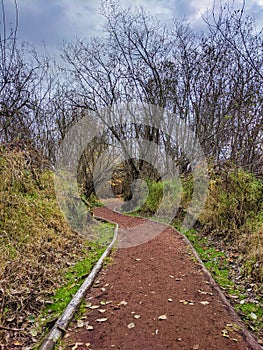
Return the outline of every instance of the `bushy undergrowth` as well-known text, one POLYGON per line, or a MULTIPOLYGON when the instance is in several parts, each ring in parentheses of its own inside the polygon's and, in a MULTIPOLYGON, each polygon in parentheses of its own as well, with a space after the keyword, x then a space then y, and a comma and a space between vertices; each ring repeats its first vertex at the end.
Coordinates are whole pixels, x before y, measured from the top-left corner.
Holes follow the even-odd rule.
POLYGON ((205 207, 200 217, 200 221, 205 231, 211 236, 217 237, 217 239, 223 241, 225 246, 234 246, 240 253, 239 257, 243 276, 255 282, 260 283, 262 292, 263 288, 262 284, 263 280, 263 182, 255 178, 253 174, 248 173, 241 169, 228 169, 227 171, 223 171, 219 174, 211 173, 209 193, 205 207))
POLYGON ((139 209, 138 212, 145 215, 152 215, 156 213, 157 209, 160 216, 164 216, 172 211, 174 207, 178 208, 178 212, 180 212, 187 206, 189 198, 189 192, 191 192, 190 186, 184 182, 184 179, 180 179, 173 181, 166 180, 164 181, 158 182, 148 179, 147 184, 149 193, 145 202, 139 209), (181 203, 179 202, 181 198, 181 203), (162 199, 165 198, 165 200, 162 199))
MULTIPOLYGON (((234 247, 240 253, 239 257, 239 262, 243 276, 251 282, 255 282, 259 284, 259 289, 263 290, 262 281, 263 283, 263 185, 261 180, 255 178, 255 176, 241 169, 227 167, 219 171, 210 170, 209 189, 206 203, 198 221, 200 234, 204 234, 220 242, 226 249, 234 247)), ((161 182, 148 181, 149 196, 143 206, 139 209, 139 213, 145 215, 152 215, 161 204, 164 185, 168 186, 170 191, 170 197, 169 206, 177 205, 180 183, 176 182, 172 183, 167 181, 165 184, 161 182)), ((181 200, 175 221, 179 227, 191 201, 193 189, 193 178, 190 176, 186 177, 182 177, 180 182, 182 187, 181 200)), ((161 208, 161 211, 165 212, 165 208, 161 208)))
POLYGON ((211 175, 209 193, 204 210, 200 218, 201 223, 204 224, 208 231, 217 234, 223 238, 226 238, 231 240, 240 235, 240 230, 249 221, 253 220, 263 208, 263 186, 261 181, 256 179, 252 174, 248 173, 241 169, 232 169, 234 170, 223 171, 217 175, 211 171, 211 175))
MULTIPOLYGON (((241 169, 227 168, 216 172, 210 168, 209 190, 205 206, 194 230, 186 233, 206 266, 219 284, 225 291, 226 295, 234 295, 235 299, 231 300, 242 318, 253 331, 261 338, 262 334, 262 308, 263 286, 263 185, 261 180, 257 179, 251 174, 241 169)), ((193 178, 189 176, 181 179, 182 187, 181 201, 177 215, 173 224, 180 230, 182 221, 191 201, 193 190, 193 178)), ((140 210, 140 214, 152 214, 157 208, 163 195, 161 183, 148 182, 149 195, 145 204, 140 210)), ((174 196, 178 193, 177 184, 172 184, 169 189, 174 189, 174 196)), ((174 200, 173 194, 170 199, 174 200)))
POLYGON ((55 290, 63 284, 65 271, 70 266, 74 266, 76 261, 92 258, 93 264, 97 259, 97 247, 89 244, 75 232, 70 229, 57 205, 54 189, 52 172, 44 168, 44 164, 40 157, 33 151, 10 150, 2 148, 0 152, 0 247, 1 251, 0 262, 0 343, 10 349, 15 345, 23 349, 38 338, 36 323, 40 310, 51 300, 55 290))

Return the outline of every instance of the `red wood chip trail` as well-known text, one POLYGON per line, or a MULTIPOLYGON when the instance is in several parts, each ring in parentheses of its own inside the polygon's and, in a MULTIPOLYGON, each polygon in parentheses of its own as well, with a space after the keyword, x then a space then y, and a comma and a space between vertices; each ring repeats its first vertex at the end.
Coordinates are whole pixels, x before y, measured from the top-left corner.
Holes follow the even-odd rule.
MULTIPOLYGON (((193 256, 191 250, 181 235, 174 228, 166 227, 163 232, 150 241, 133 247, 117 249, 113 255, 113 261, 104 269, 100 272, 94 285, 86 296, 86 311, 81 320, 72 323, 63 340, 66 349, 80 349, 107 350, 111 349, 132 350, 160 350, 164 349, 179 350, 230 350, 261 349, 247 331, 240 327, 240 320, 229 308, 199 263, 193 256)), ((112 211, 107 208, 99 208, 95 210, 95 215, 110 221, 118 223, 120 227, 129 227, 138 225, 142 219, 128 217, 112 211)), ((145 232, 137 232, 141 236, 145 232)))

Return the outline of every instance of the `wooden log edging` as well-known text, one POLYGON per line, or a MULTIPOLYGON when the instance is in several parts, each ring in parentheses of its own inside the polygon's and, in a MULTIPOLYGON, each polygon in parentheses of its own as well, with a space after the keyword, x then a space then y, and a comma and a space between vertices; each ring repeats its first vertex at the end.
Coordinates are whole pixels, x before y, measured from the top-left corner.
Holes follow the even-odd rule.
POLYGON ((114 232, 114 236, 111 242, 98 261, 92 270, 70 302, 64 311, 62 315, 57 321, 46 338, 45 338, 43 342, 39 348, 39 350, 53 350, 57 342, 62 336, 66 331, 75 313, 78 309, 84 298, 88 290, 92 285, 97 275, 102 268, 104 263, 105 258, 109 256, 117 239, 118 233, 118 225, 117 223, 114 232))
POLYGON ((223 292, 210 273, 197 253, 189 239, 182 233, 175 229, 182 238, 186 244, 190 249, 194 257, 200 266, 204 275, 208 280, 213 289, 217 292, 222 301, 223 304, 229 312, 235 323, 239 325, 242 331, 243 338, 244 338, 246 343, 250 350, 262 350, 263 348, 256 340, 252 334, 249 331, 237 313, 232 305, 223 292))
MULTIPOLYGON (((196 251, 194 247, 190 241, 186 236, 186 235, 181 232, 177 230, 172 226, 168 224, 164 224, 164 227, 169 227, 177 232, 191 252, 201 268, 204 275, 207 279, 214 291, 217 292, 224 306, 229 312, 235 323, 239 325, 242 332, 242 335, 247 345, 249 350, 263 350, 263 346, 258 343, 253 334, 249 331, 244 323, 234 308, 212 276, 206 267, 196 251)), ((130 216, 128 214, 124 214, 116 209, 116 207, 110 210, 117 213, 130 216)), ((154 222, 160 223, 152 219, 149 219, 142 216, 136 216, 143 219, 147 219, 149 221, 154 222)), ((96 218, 103 220, 102 216, 96 218)), ((108 221, 115 224, 116 224, 114 221, 108 221)))

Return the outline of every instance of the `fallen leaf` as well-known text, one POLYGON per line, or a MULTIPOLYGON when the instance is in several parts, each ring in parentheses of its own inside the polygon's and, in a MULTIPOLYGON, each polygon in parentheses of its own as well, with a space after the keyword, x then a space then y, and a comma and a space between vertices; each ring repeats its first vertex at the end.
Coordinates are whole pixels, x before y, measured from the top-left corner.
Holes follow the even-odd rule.
POLYGON ((106 288, 101 288, 101 291, 104 292, 106 291, 106 288))
POLYGON ((237 342, 239 341, 235 338, 231 338, 232 341, 237 342))
POLYGON ((92 309, 97 309, 101 306, 97 305, 93 305, 88 308, 92 309))
POLYGON ((81 320, 77 320, 77 325, 76 326, 77 328, 81 328, 84 327, 85 323, 81 320))
POLYGON ((108 310, 104 309, 99 309, 98 311, 101 313, 104 313, 108 310))
POLYGON ((106 322, 107 320, 107 318, 100 318, 95 320, 97 322, 106 322))
POLYGON ((163 314, 165 315, 161 315, 157 318, 160 320, 166 320, 167 319, 167 315, 163 314))
POLYGON ((123 300, 124 301, 122 301, 117 305, 126 306, 128 303, 127 302, 123 300))
POLYGON ((237 299, 240 298, 236 295, 233 295, 229 294, 228 296, 233 299, 237 299))
POLYGON ((158 328, 157 330, 156 328, 155 334, 157 335, 159 332, 158 328))
POLYGON ((133 323, 129 323, 127 327, 130 329, 134 328, 135 326, 135 324, 133 323))
POLYGON ((222 332, 222 336, 228 338, 229 338, 229 335, 227 330, 225 329, 223 329, 222 332))
POLYGON ((15 346, 19 346, 22 345, 19 341, 15 341, 14 344, 15 346))
POLYGON ((139 319, 141 316, 142 315, 137 315, 137 314, 133 316, 135 319, 139 319))
POLYGON ((211 292, 204 291, 199 289, 198 292, 203 295, 211 295, 212 297, 213 293, 211 292))
POLYGON ((211 303, 208 301, 201 301, 200 304, 205 305, 207 305, 211 303))
POLYGON ((176 278, 174 277, 176 276, 170 275, 168 276, 172 279, 176 278))
POLYGON ((134 260, 136 261, 140 261, 142 260, 138 258, 136 259, 134 260))
MULTIPOLYGON (((8 318, 7 319, 8 322, 12 322, 15 319, 15 316, 12 316, 8 318)), ((29 321, 32 322, 34 318, 32 318, 32 316, 31 317, 29 317, 29 321), (30 320, 30 319, 32 319, 30 320), (31 321, 32 320, 32 321, 31 321)), ((52 302, 51 302, 52 303, 52 302)))
POLYGON ((88 329, 89 331, 94 329, 95 328, 91 325, 88 325, 87 323, 86 327, 87 331, 88 329))
POLYGON ((197 344, 193 346, 193 350, 198 350, 199 349, 199 345, 197 344))
POLYGON ((80 342, 76 342, 74 346, 73 345, 72 350, 76 350, 78 347, 79 346, 83 345, 84 344, 80 342))
POLYGON ((181 300, 178 302, 185 304, 183 305, 187 305, 189 302, 185 300, 181 300))
POLYGON ((86 343, 85 346, 88 347, 92 344, 89 343, 86 343))
POLYGON ((171 298, 170 298, 166 301, 171 302, 174 300, 171 298))

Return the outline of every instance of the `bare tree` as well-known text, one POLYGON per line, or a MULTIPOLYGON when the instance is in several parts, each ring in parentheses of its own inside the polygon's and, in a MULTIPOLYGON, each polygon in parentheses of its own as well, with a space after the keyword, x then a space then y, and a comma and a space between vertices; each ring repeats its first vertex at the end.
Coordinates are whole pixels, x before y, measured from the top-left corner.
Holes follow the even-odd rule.
MULTIPOLYGON (((134 114, 130 120, 130 124, 125 123, 125 118, 113 113, 109 125, 98 112, 98 118, 110 133, 111 137, 122 144, 123 152, 129 154, 127 139, 147 140, 163 147, 164 154, 173 159, 183 172, 189 170, 189 158, 186 151, 191 143, 187 127, 191 128, 200 141, 206 156, 214 163, 229 160, 252 171, 259 169, 260 156, 262 140, 262 62, 261 58, 262 40, 259 33, 255 33, 252 18, 244 17, 244 6, 238 11, 222 7, 217 19, 214 13, 212 15, 213 23, 207 19, 208 31, 199 35, 195 34, 186 23, 175 21, 173 27, 168 29, 140 8, 133 12, 129 9, 125 10, 110 1, 103 1, 102 12, 106 20, 105 29, 105 37, 92 39, 88 41, 79 39, 64 46, 62 52, 66 65, 71 88, 71 102, 80 109, 97 112, 103 107, 110 107, 123 102, 138 102, 142 105, 149 104, 163 108, 169 112, 158 115, 159 127, 148 126, 143 119, 134 114), (185 123, 186 127, 180 127, 185 123)), ((131 158, 127 163, 127 171, 130 175, 130 181, 139 177, 144 173, 146 162, 138 162, 131 158)), ((139 146, 137 155, 139 159, 144 151, 139 146)), ((157 173, 153 171, 152 176, 158 178, 157 173)), ((153 119, 149 123, 154 126, 153 119)))
POLYGON ((18 9, 17 2, 14 0, 15 14, 15 25, 13 29, 7 28, 6 21, 4 0, 1 3, 2 16, 1 20, 0 51, 1 56, 0 67, 0 140, 7 143, 18 139, 22 143, 30 142, 36 147, 42 147, 46 151, 43 142, 47 140, 48 129, 52 129, 47 117, 49 103, 51 96, 51 86, 54 82, 54 77, 50 72, 50 61, 48 56, 40 58, 35 48, 26 43, 18 44, 17 40, 18 22, 18 9))

